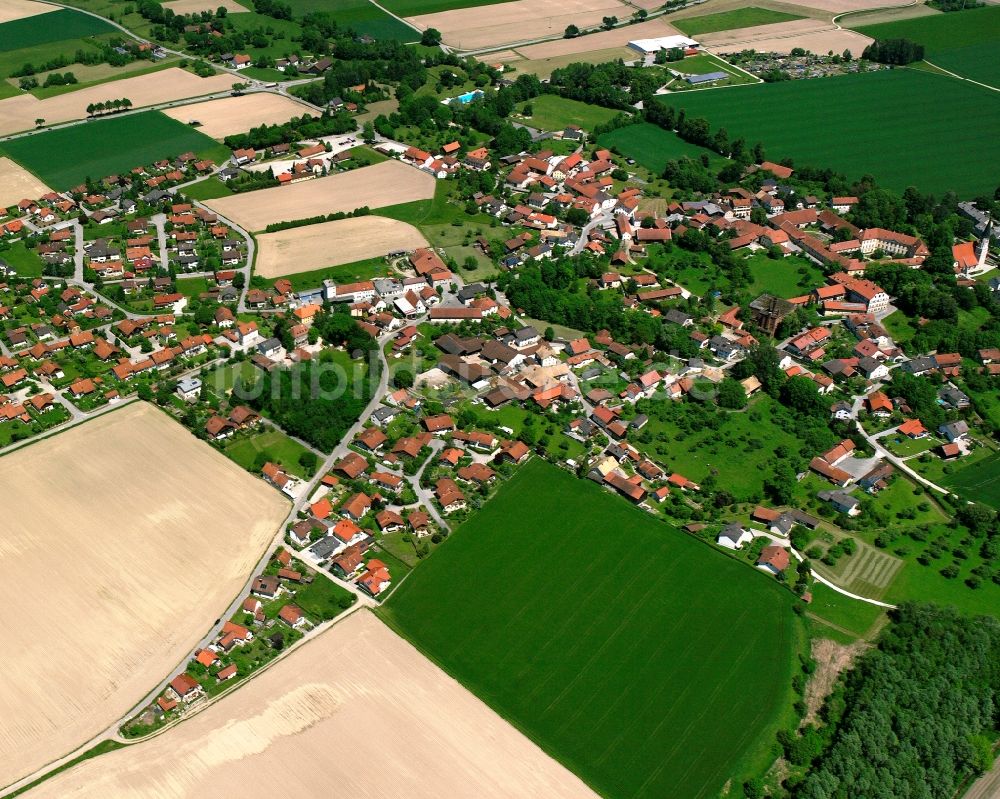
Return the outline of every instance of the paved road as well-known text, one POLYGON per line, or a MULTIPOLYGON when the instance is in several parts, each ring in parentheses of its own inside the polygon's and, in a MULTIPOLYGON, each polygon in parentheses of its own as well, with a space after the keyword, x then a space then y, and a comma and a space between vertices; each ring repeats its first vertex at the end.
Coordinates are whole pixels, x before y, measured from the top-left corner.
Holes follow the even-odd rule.
POLYGON ((924 486, 945 495, 951 493, 948 489, 942 487, 928 480, 910 467, 901 459, 893 454, 879 443, 878 438, 888 435, 895 431, 895 427, 874 436, 869 435, 864 429, 860 422, 856 420, 856 427, 879 456, 888 461, 924 486))

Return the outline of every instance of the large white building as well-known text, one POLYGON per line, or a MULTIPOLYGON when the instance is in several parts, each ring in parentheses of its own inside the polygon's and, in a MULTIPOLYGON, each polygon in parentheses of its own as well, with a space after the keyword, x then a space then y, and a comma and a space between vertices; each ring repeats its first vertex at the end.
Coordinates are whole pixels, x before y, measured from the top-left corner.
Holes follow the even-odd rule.
POLYGON ((651 55, 661 50, 669 50, 677 48, 684 49, 701 47, 697 41, 681 35, 674 35, 661 37, 635 40, 629 41, 628 46, 633 49, 645 55, 651 55))

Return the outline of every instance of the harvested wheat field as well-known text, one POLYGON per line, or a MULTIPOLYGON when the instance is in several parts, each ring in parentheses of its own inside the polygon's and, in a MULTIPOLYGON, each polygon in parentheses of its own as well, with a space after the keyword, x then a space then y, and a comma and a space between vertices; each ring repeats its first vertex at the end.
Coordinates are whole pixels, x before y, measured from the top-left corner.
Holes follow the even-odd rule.
POLYGON ((4 0, 0 5, 0 23, 8 22, 58 10, 58 6, 48 5, 30 0, 4 0))
POLYGON ((0 549, 0 578, 5 596, 3 679, 0 683, 0 786, 5 786, 84 743, 126 714, 184 657, 236 595, 288 510, 279 494, 198 439, 154 406, 135 402, 0 459, 0 503, 4 517, 0 549))
POLYGON ((360 609, 244 687, 164 735, 84 763, 51 779, 26 795, 32 799, 76 797, 102 799, 179 799, 216 795, 223 784, 227 795, 265 799, 275 796, 304 797, 366 795, 377 785, 380 796, 432 799, 439 797, 597 799, 588 787, 367 611, 360 609))
POLYGON ((792 21, 704 34, 698 38, 704 47, 715 52, 734 52, 746 49, 754 49, 760 52, 788 53, 794 48, 798 47, 823 55, 831 50, 838 54, 849 48, 854 56, 860 56, 872 39, 854 31, 839 29, 830 24, 811 19, 803 19, 792 21))
POLYGON ((129 98, 135 108, 230 90, 233 82, 232 75, 222 74, 202 78, 179 68, 173 67, 155 72, 97 85, 40 100, 29 93, 0 100, 0 135, 35 128, 35 119, 42 118, 49 124, 85 118, 87 105, 116 98, 129 98))
POLYGON ((351 211, 361 207, 378 208, 432 197, 435 189, 435 177, 395 160, 388 160, 374 165, 286 186, 280 186, 208 201, 204 204, 249 231, 261 231, 270 223, 308 218, 322 214, 351 211))
POLYGON ((894 4, 888 0, 782 0, 782 5, 795 6, 806 9, 813 9, 828 12, 832 14, 882 8, 894 4))
POLYGON ((199 131, 212 138, 221 139, 232 134, 243 133, 259 125, 283 124, 293 117, 309 114, 318 115, 313 109, 284 96, 267 92, 261 92, 241 96, 220 98, 164 110, 164 114, 186 124, 193 120, 200 121, 199 131))
POLYGON ((224 8, 230 13, 248 12, 247 8, 234 0, 171 0, 161 4, 163 8, 171 10, 176 14, 187 14, 208 11, 214 12, 220 7, 224 8))
POLYGON ((633 9, 613 0, 549 0, 543 3, 532 0, 515 0, 489 6, 464 8, 405 18, 421 31, 430 27, 441 31, 444 43, 461 50, 495 47, 562 33, 570 23, 582 28, 600 24, 603 16, 614 16, 627 20, 633 9))
POLYGON ((383 256, 395 251, 408 251, 427 246, 428 242, 417 228, 410 224, 379 216, 364 216, 291 229, 257 236, 259 251, 255 273, 267 278, 276 278, 330 266, 335 266, 383 256))
POLYGON ((0 208, 6 208, 24 199, 36 199, 52 190, 39 179, 15 162, 6 157, 0 157, 0 208))
MULTIPOLYGON (((592 51, 621 47, 626 48, 629 41, 645 38, 654 38, 679 34, 679 32, 660 17, 649 21, 571 39, 560 39, 517 48, 517 53, 528 59, 539 59, 574 54, 585 54, 592 51)), ((639 52, 629 49, 632 58, 636 59, 642 57, 639 52)))

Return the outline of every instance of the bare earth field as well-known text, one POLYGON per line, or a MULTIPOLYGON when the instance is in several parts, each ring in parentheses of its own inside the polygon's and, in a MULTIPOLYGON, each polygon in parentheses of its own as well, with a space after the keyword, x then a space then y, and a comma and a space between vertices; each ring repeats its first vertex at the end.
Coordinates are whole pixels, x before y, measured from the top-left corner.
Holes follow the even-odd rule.
POLYGON ((85 118, 87 105, 127 96, 135 108, 223 91, 230 91, 233 81, 232 75, 221 74, 204 79, 179 68, 170 68, 157 72, 119 80, 110 85, 102 84, 41 100, 27 94, 0 100, 0 136, 33 128, 35 119, 42 118, 49 124, 85 118))
POLYGON ((849 48, 854 56, 859 56, 872 39, 854 31, 837 29, 829 24, 810 19, 803 19, 786 22, 705 34, 698 39, 707 49, 718 52, 731 52, 751 48, 761 52, 772 52, 787 53, 797 46, 816 53, 824 54, 831 50, 840 53, 849 48))
POLYGON ((200 122, 199 131, 213 138, 221 139, 228 135, 245 132, 260 125, 283 124, 293 117, 298 117, 306 113, 317 114, 314 110, 285 96, 266 92, 227 97, 168 109, 162 112, 185 125, 194 119, 200 122))
POLYGON ((171 10, 176 14, 196 13, 204 11, 214 11, 223 6, 230 13, 248 12, 248 9, 234 0, 172 0, 162 3, 163 8, 171 10))
POLYGON ((633 9, 613 0, 548 0, 542 3, 535 0, 514 0, 489 6, 487 10, 482 7, 458 9, 406 18, 409 23, 422 30, 432 27, 440 31, 446 44, 462 50, 495 47, 562 33, 570 23, 581 27, 599 24, 604 16, 614 16, 627 20, 633 9))
POLYGON ((36 2, 32 0, 4 0, 0 5, 0 23, 12 21, 58 10, 58 7, 36 2))
POLYGON ((892 0, 782 0, 784 5, 801 7, 829 12, 835 14, 851 11, 857 11, 880 8, 885 6, 898 5, 899 3, 892 0))
POLYGON ((351 211, 362 206, 374 208, 431 198, 434 194, 435 177, 395 160, 389 160, 377 164, 326 177, 286 186, 280 186, 208 201, 204 204, 247 230, 260 232, 270 223, 308 218, 322 214, 351 211))
POLYGON ((128 712, 185 656, 238 591, 288 510, 281 495, 199 440, 152 405, 134 403, 0 459, 0 505, 3 509, 3 535, 0 539, 0 577, 5 593, 3 677, 0 684, 0 786, 6 785, 82 745, 128 712))
POLYGON ((370 795, 374 783, 380 796, 431 799, 442 797, 597 799, 588 787, 366 610, 358 611, 223 700, 161 736, 84 763, 57 776, 25 795, 33 799, 74 797, 78 799, 181 799, 217 795, 221 784, 225 795, 258 798, 370 795))
POLYGON ((52 190, 32 174, 15 162, 6 157, 0 157, 0 208, 6 208, 24 199, 36 199, 52 190))
POLYGON ((259 251, 255 273, 267 278, 276 278, 330 266, 345 264, 382 256, 394 251, 411 250, 429 245, 427 241, 418 229, 410 224, 379 216, 364 216, 301 227, 257 236, 259 251))

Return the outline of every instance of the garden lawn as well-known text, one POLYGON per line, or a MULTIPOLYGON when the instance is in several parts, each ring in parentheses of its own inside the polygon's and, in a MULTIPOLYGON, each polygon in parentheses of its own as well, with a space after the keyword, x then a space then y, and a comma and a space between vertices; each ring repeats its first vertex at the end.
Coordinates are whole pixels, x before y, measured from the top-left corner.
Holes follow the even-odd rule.
POLYGON ((555 95, 543 94, 530 101, 533 111, 532 116, 525 118, 525 124, 544 131, 561 131, 569 125, 575 125, 591 133, 596 126, 605 123, 622 112, 555 95))
POLYGON ((790 256, 775 260, 762 253, 757 253, 746 259, 753 279, 749 292, 755 295, 766 292, 782 298, 789 298, 809 293, 810 289, 823 284, 823 272, 805 257, 790 256))
POLYGON ((191 278, 178 278, 176 281, 176 290, 187 297, 197 299, 200 294, 207 292, 209 288, 207 277, 193 277, 191 278))
POLYGON ((683 33, 693 37, 700 34, 739 29, 804 19, 802 16, 751 6, 741 9, 681 19, 672 20, 671 24, 683 33))
POLYGON ((148 164, 189 151, 222 164, 230 154, 224 146, 194 129, 153 110, 94 121, 11 140, 0 144, 0 151, 14 159, 54 189, 63 190, 83 182, 88 177, 97 180, 111 174, 127 173, 135 166, 148 164))
POLYGON ((278 464, 289 473, 304 478, 312 477, 312 473, 300 465, 299 458, 307 449, 281 431, 274 429, 267 429, 248 437, 239 437, 224 446, 223 452, 234 461, 247 470, 254 471, 254 467, 259 455, 264 455, 267 460, 278 464))
POLYGON ((185 187, 182 191, 188 197, 192 199, 201 201, 215 199, 230 196, 234 194, 225 183, 215 176, 211 176, 185 187))
POLYGON ((537 458, 530 462, 408 578, 380 612, 389 624, 606 797, 715 797, 730 777, 738 782, 771 762, 775 729, 790 722, 791 676, 804 635, 790 607, 795 598, 767 576, 717 552, 599 488, 537 458))
POLYGON ((877 39, 905 38, 925 46, 925 60, 942 68, 969 78, 1000 88, 1000 7, 987 6, 954 13, 945 13, 868 26, 858 27, 859 32, 877 39))
POLYGON ((340 283, 366 280, 387 274, 387 266, 385 260, 381 257, 345 264, 285 276, 291 283, 294 291, 318 288, 322 286, 324 280, 330 279, 340 283))
POLYGON ((698 160, 704 155, 708 156, 713 169, 721 169, 725 159, 712 151, 685 141, 675 134, 650 123, 640 123, 615 130, 601 135, 597 141, 599 145, 618 152, 627 158, 631 158, 660 177, 667 161, 687 157, 698 160))
POLYGON ((0 249, 0 260, 6 261, 16 272, 18 277, 38 277, 42 275, 44 264, 36 250, 27 248, 23 241, 18 241, 10 244, 10 249, 0 249))
POLYGON ((951 190, 966 198, 995 190, 996 177, 981 165, 1000 161, 1000 138, 993 133, 1000 124, 1000 93, 944 76, 912 70, 895 70, 830 78, 819 81, 792 81, 756 85, 729 92, 699 91, 659 99, 690 117, 707 118, 713 131, 724 126, 730 137, 744 137, 749 142, 762 142, 770 159, 793 158, 796 164, 832 168, 855 180, 867 172, 875 176, 883 186, 900 191, 913 184, 923 191, 940 194, 951 190), (846 121, 857 115, 857 108, 865 108, 864 124, 851 125, 846 121), (913 114, 914 107, 938 108, 941 114, 913 114), (980 121, 977 125, 965 124, 971 117, 980 121))

